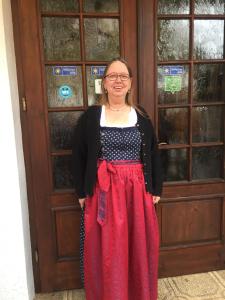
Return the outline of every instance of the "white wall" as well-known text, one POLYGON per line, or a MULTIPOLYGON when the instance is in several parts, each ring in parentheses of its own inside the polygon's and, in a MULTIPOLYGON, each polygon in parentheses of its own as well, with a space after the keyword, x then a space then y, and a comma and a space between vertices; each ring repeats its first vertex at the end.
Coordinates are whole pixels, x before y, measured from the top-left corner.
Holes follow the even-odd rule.
POLYGON ((23 153, 19 107, 15 59, 12 26, 12 21, 10 0, 0 0, 0 300, 30 300, 34 298, 34 289, 32 265, 28 214, 25 172, 23 153))

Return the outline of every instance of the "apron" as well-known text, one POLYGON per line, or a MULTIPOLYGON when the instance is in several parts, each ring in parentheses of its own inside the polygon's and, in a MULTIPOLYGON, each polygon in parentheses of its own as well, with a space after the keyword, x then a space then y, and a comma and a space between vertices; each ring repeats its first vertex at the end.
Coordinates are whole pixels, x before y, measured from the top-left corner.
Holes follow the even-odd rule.
POLYGON ((98 160, 97 181, 95 187, 93 196, 89 196, 85 201, 84 220, 85 233, 84 246, 84 282, 86 297, 87 300, 157 300, 157 294, 158 263, 159 243, 159 238, 157 218, 151 194, 146 192, 142 165, 139 161, 134 160, 114 161, 98 160))

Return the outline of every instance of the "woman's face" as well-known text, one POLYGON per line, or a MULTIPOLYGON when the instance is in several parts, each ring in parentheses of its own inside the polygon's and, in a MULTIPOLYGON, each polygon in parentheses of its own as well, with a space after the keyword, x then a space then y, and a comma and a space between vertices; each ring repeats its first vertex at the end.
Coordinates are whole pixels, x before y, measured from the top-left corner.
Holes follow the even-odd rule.
POLYGON ((129 73, 127 68, 125 64, 119 61, 114 61, 110 66, 104 79, 104 87, 108 94, 108 97, 114 97, 122 98, 124 101, 128 91, 131 87, 132 80, 129 76, 129 73))

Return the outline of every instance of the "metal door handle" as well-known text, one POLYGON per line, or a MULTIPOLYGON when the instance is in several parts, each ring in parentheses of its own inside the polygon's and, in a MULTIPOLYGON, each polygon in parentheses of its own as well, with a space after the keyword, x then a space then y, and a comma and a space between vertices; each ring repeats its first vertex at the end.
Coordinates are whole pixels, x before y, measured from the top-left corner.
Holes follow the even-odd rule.
POLYGON ((164 145, 168 145, 168 143, 166 142, 161 142, 157 144, 159 145, 158 146, 164 145))

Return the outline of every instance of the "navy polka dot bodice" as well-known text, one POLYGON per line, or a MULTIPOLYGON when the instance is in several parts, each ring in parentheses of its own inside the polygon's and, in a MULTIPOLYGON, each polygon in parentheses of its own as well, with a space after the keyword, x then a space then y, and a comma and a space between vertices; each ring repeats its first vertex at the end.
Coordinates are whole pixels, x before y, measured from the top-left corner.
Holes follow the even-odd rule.
POLYGON ((141 142, 141 138, 139 130, 135 125, 131 127, 122 127, 124 128, 116 127, 101 127, 100 131, 101 137, 101 145, 100 158, 110 161, 115 160, 140 160, 141 142))

